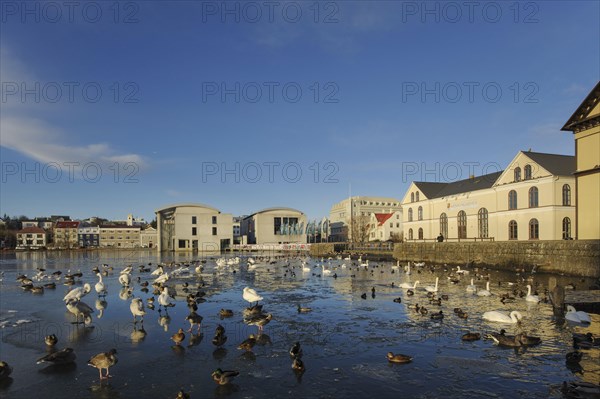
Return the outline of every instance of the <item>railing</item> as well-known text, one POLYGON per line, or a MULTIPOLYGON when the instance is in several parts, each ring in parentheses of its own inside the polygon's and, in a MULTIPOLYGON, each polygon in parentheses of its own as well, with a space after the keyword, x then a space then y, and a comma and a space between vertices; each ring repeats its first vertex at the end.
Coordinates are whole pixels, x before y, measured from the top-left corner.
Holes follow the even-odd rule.
MULTIPOLYGON (((466 238, 444 238, 443 242, 475 242, 479 241, 483 242, 487 241, 491 242, 495 241, 495 237, 488 237, 484 238, 480 237, 468 237, 466 238)), ((419 242, 434 242, 439 241, 435 238, 431 239, 405 239, 404 242, 414 243, 419 242)))
POLYGON ((386 243, 334 243, 334 247, 336 252, 349 251, 393 251, 394 247, 394 243, 384 242, 386 243))

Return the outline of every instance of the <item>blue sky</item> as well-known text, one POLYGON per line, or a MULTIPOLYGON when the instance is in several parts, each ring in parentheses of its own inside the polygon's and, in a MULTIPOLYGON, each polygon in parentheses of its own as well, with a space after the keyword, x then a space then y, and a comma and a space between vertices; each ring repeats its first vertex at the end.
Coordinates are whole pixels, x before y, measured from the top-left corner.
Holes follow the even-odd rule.
POLYGON ((478 2, 471 8, 464 2, 393 2, 389 1, 283 2, 238 2, 143 1, 135 2, 81 2, 71 8, 64 3, 2 1, 0 30, 2 98, 0 117, 1 169, 0 214, 38 216, 64 213, 78 219, 96 215, 120 220, 130 213, 150 220, 156 209, 171 203, 196 202, 209 204, 236 216, 273 206, 290 206, 304 211, 311 219, 328 215, 331 205, 349 195, 377 195, 401 198, 412 180, 451 181, 504 168, 520 149, 574 155, 573 137, 559 129, 600 78, 600 3, 593 1, 478 2))

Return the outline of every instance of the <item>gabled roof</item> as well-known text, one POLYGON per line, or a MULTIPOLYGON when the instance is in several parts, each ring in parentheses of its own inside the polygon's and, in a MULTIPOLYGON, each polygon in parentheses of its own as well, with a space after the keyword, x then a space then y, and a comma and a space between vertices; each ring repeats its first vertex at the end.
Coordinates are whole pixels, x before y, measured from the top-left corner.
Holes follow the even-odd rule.
POLYGON ((523 151, 524 154, 532 160, 541 166, 553 175, 564 176, 572 176, 576 170, 576 160, 574 156, 542 153, 527 151, 523 151))
POLYGON ((417 187, 425 194, 428 199, 439 198, 457 194, 491 188, 503 171, 499 171, 493 173, 449 183, 414 182, 417 187))
POLYGON ((55 228, 78 228, 80 222, 76 221, 59 221, 55 223, 55 228))
POLYGON ((378 222, 378 225, 381 226, 394 214, 392 213, 376 213, 374 214, 378 222))
POLYGON ((595 125, 600 123, 600 115, 596 115, 589 117, 589 113, 593 110, 600 100, 600 81, 599 81, 561 129, 563 131, 578 131, 580 127, 587 128, 586 126, 577 126, 580 125, 595 125))
POLYGON ((22 234, 46 234, 46 232, 44 229, 37 227, 27 227, 23 229, 18 231, 17 234, 21 233, 22 234))
POLYGON ((435 198, 437 193, 444 188, 445 188, 448 183, 430 182, 417 182, 413 182, 419 189, 428 199, 435 198))

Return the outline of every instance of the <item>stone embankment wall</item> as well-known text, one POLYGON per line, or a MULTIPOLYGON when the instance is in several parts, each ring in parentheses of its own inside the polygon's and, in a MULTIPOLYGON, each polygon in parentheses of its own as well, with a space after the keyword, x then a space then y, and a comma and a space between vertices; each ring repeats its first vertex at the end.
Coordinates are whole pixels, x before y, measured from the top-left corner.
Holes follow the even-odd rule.
MULTIPOLYGON (((538 272, 563 274, 567 275, 587 277, 600 277, 600 240, 561 240, 559 241, 519 241, 497 242, 442 242, 400 243, 395 245, 393 255, 395 259, 402 261, 422 261, 439 264, 464 264, 468 263, 508 270, 524 269, 529 272, 535 265, 538 272)), ((333 244, 314 244, 311 248, 311 256, 325 256, 334 252, 333 244)))

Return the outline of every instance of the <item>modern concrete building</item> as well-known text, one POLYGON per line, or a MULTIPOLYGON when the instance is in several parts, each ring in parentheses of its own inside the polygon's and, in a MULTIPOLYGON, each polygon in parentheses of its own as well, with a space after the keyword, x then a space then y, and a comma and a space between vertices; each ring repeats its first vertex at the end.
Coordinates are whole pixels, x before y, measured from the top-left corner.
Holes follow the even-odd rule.
POLYGON ((274 207, 261 210, 244 218, 241 224, 241 234, 247 236, 248 244, 275 244, 298 243, 303 244, 307 242, 306 235, 306 228, 307 222, 306 215, 302 212, 295 209, 283 207, 274 207))
POLYGON ((403 198, 404 218, 404 240, 434 240, 441 234, 445 240, 550 240, 571 239, 575 230, 575 200, 574 185, 575 157, 571 156, 520 151, 506 169, 502 171, 449 183, 425 182, 412 182, 403 198))
POLYGON ((395 198, 383 197, 359 196, 353 196, 333 205, 331 208, 329 217, 330 229, 330 242, 353 241, 353 231, 355 240, 360 241, 364 239, 368 239, 369 234, 367 226, 370 221, 372 213, 377 213, 390 214, 396 212, 402 213, 401 201, 395 198))
POLYGON ((143 248, 157 248, 158 236, 157 229, 150 226, 140 231, 140 246, 143 248))
POLYGON ((575 239, 600 239, 600 81, 594 88, 576 110, 563 127, 562 131, 570 131, 574 133, 576 166, 575 177, 576 221, 575 239))
POLYGON ((228 247, 233 243, 233 219, 231 214, 225 214, 213 207, 207 205, 191 203, 184 203, 166 206, 155 211, 157 223, 157 243, 159 251, 219 251, 228 247))
POLYGON ((395 239, 399 240, 403 232, 402 214, 398 211, 391 213, 372 213, 370 217, 369 228, 369 241, 386 241, 395 239))
POLYGON ((57 221, 54 227, 54 247, 66 249, 75 248, 79 248, 79 243, 78 230, 80 222, 76 221, 57 221))
POLYGON ((112 224, 110 225, 104 225, 100 226, 100 235, 99 246, 103 248, 136 248, 140 247, 140 227, 136 226, 116 225, 112 224))
POLYGON ((42 229, 38 227, 27 227, 18 231, 17 234, 16 249, 41 249, 46 247, 46 232, 42 229))
POLYGON ((80 224, 78 231, 78 237, 79 247, 85 248, 94 247, 99 247, 100 237, 100 227, 96 226, 80 224))

